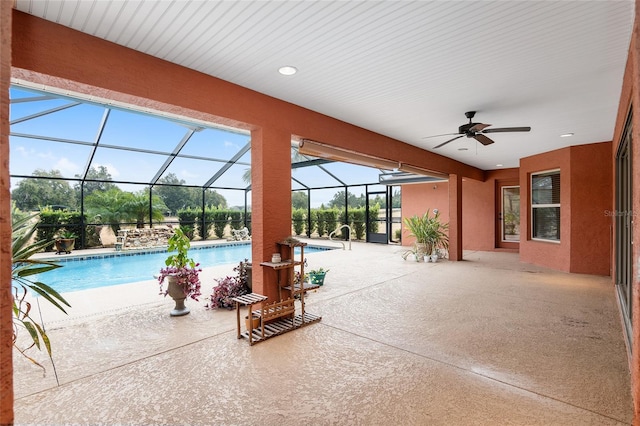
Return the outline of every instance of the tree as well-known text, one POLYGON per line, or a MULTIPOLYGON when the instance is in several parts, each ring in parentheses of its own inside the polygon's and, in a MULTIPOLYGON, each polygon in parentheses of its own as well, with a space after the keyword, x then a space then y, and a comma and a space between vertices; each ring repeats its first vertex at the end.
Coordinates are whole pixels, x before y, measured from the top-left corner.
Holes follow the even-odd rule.
MULTIPOLYGON (((136 222, 136 228, 143 228, 147 219, 149 219, 150 208, 149 199, 149 190, 146 189, 131 195, 123 205, 123 209, 127 216, 128 220, 136 222)), ((151 198, 151 215, 153 220, 160 221, 164 219, 163 213, 168 209, 164 202, 160 198, 159 196, 153 195, 151 198)))
POLYGON ((110 225, 116 235, 120 227, 120 223, 128 219, 128 214, 124 206, 130 199, 133 194, 123 191, 116 187, 103 192, 101 191, 96 191, 89 195, 85 200, 85 208, 89 217, 96 218, 100 218, 101 223, 110 225))
POLYGON ((47 171, 40 169, 36 169, 32 174, 35 178, 28 178, 21 180, 16 188, 12 192, 11 196, 19 209, 29 211, 37 210, 41 207, 46 206, 65 206, 74 209, 77 205, 74 193, 68 181, 63 180, 60 171, 56 170, 47 171), (55 179, 47 179, 48 177, 55 179))
POLYGON ((154 186, 153 192, 158 195, 167 207, 172 215, 176 215, 178 210, 189 207, 201 206, 201 202, 193 206, 193 188, 183 186, 186 182, 180 179, 173 173, 169 173, 165 176, 157 181, 163 184, 155 187, 154 186), (169 185, 172 186, 165 186, 164 184, 169 185))
MULTIPOLYGON (((112 177, 105 166, 98 166, 98 168, 91 167, 88 171, 84 185, 84 196, 86 197, 96 191, 108 191, 109 189, 116 188, 116 184, 110 183, 112 177)), ((81 183, 79 182, 74 186, 74 190, 79 194, 81 187, 81 183)), ((81 175, 75 175, 76 178, 81 179, 81 175)))
MULTIPOLYGON (((207 189, 205 196, 206 205, 216 207, 219 209, 227 209, 227 201, 225 197, 216 191, 211 189, 207 189)), ((199 202, 197 206, 201 206, 199 202)), ((198 191, 199 195, 200 193, 199 189, 198 191)))
POLYGON ((299 191, 293 191, 292 194, 292 208, 295 209, 302 209, 306 210, 308 207, 308 196, 305 192, 299 191))
MULTIPOLYGON (((344 209, 345 205, 345 191, 339 191, 334 194, 333 199, 329 202, 329 206, 340 209, 344 209)), ((348 192, 348 204, 350 208, 361 207, 365 206, 365 197, 363 193, 359 198, 354 193, 348 192)))

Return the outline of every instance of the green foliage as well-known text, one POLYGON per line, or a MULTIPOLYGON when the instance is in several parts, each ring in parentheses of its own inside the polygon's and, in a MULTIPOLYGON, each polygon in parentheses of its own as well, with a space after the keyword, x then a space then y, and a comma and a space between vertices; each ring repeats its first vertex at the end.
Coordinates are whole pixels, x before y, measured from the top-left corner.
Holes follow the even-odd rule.
POLYGON ((358 209, 350 210, 349 213, 352 220, 351 225, 355 235, 355 239, 360 240, 364 239, 365 229, 365 225, 366 213, 365 208, 360 208, 358 209))
POLYGON ((306 192, 300 191, 293 191, 291 195, 292 195, 292 208, 295 209, 305 209, 305 211, 308 207, 308 197, 306 192))
POLYGON ((154 221, 160 221, 164 220, 163 212, 169 210, 159 196, 155 195, 151 196, 151 207, 149 201, 149 190, 147 189, 136 193, 130 194, 123 206, 128 221, 135 221, 138 228, 143 228, 146 222, 150 222, 150 206, 151 208, 151 216, 154 221))
POLYGON ((236 230, 242 229, 244 226, 243 219, 242 221, 243 212, 239 210, 230 210, 229 209, 228 214, 231 219, 230 223, 231 229, 236 230))
POLYGON ((195 268, 196 264, 194 260, 188 257, 188 251, 190 247, 190 239, 185 234, 181 228, 176 228, 173 235, 168 240, 168 252, 177 251, 177 254, 170 254, 165 261, 165 265, 169 267, 180 268, 188 267, 191 268, 195 268))
MULTIPOLYGON (((189 201, 192 197, 190 190, 191 188, 180 186, 185 184, 186 182, 177 178, 177 176, 173 173, 169 173, 158 180, 158 183, 163 184, 154 187, 153 192, 159 196, 166 205, 168 210, 174 215, 181 209, 191 206, 189 201)), ((201 202, 195 205, 194 207, 201 204, 201 202)))
MULTIPOLYGON (((104 192, 118 187, 115 184, 111 183, 112 177, 105 166, 98 166, 97 170, 93 165, 88 171, 84 185, 84 196, 86 197, 97 191, 104 192)), ((78 195, 82 188, 80 182, 79 182, 74 185, 74 189, 78 195)), ((76 178, 81 179, 81 175, 75 175, 76 178)))
POLYGON ((39 179, 34 178, 24 179, 19 182, 17 186, 12 192, 11 197, 16 203, 17 208, 27 211, 34 211, 39 209, 40 207, 58 205, 66 206, 70 208, 75 208, 78 204, 73 190, 68 181, 62 180, 62 174, 57 170, 46 171, 41 169, 37 169, 31 174, 39 179), (46 179, 48 176, 55 179, 46 179))
POLYGON ((369 210, 369 217, 368 226, 369 232, 373 233, 377 233, 379 229, 379 224, 378 220, 380 207, 377 203, 372 205, 370 203, 369 210))
MULTIPOLYGON (((37 239, 51 242, 46 248, 48 250, 53 250, 53 242, 62 232, 68 232, 76 235, 75 239, 81 234, 82 230, 81 225, 81 216, 79 212, 75 212, 64 210, 53 210, 49 208, 43 208, 39 215, 39 221, 37 225, 37 239)), ((82 248, 78 241, 78 248, 82 248)))
MULTIPOLYGON (((205 193, 205 205, 217 207, 219 209, 225 209, 228 207, 226 198, 213 189, 207 189, 205 193)), ((201 202, 196 205, 200 206, 201 202)), ((195 190, 199 191, 198 189, 195 190)))
POLYGON ((42 324, 32 317, 32 306, 28 296, 29 290, 38 295, 66 314, 64 306, 70 307, 69 303, 55 290, 42 282, 32 280, 34 275, 41 274, 62 266, 54 262, 31 259, 32 255, 51 245, 52 240, 37 240, 33 242, 33 237, 36 232, 37 220, 37 215, 25 216, 14 209, 12 216, 12 283, 13 305, 12 309, 14 321, 13 346, 27 359, 44 370, 43 366, 27 354, 28 350, 35 347, 41 350, 43 345, 52 360, 52 353, 51 342, 42 324), (26 329, 31 339, 31 345, 25 348, 20 347, 18 341, 18 334, 21 329, 26 329))
POLYGON ((85 210, 88 216, 101 223, 109 225, 116 236, 121 223, 127 221, 129 214, 126 209, 127 204, 133 195, 116 187, 103 191, 96 191, 85 198, 85 210))
POLYGON ((225 228, 228 222, 229 213, 227 209, 223 210, 215 209, 213 211, 213 222, 214 232, 217 238, 223 238, 224 234, 225 228))
POLYGON ((318 236, 321 237, 326 233, 326 229, 325 210, 322 208, 316 210, 316 224, 318 236))
MULTIPOLYGON (((358 196, 348 191, 348 203, 349 209, 354 208, 360 207, 364 207, 366 202, 365 194, 358 196)), ((345 204, 345 191, 343 190, 335 193, 332 199, 329 203, 329 206, 344 210, 345 204)))
POLYGON ((292 210, 292 218, 294 231, 296 235, 302 235, 304 231, 305 227, 305 213, 306 209, 299 208, 292 210))
POLYGON ((192 208, 188 207, 177 211, 180 227, 184 233, 189 239, 193 239, 195 234, 195 228, 196 222, 201 216, 201 209, 192 208))
POLYGON ((404 219, 405 228, 410 231, 411 235, 416 238, 416 243, 425 244, 426 248, 426 254, 434 253, 439 248, 448 249, 449 242, 447 233, 448 227, 448 223, 442 223, 440 220, 440 213, 436 212, 432 217, 428 209, 422 216, 415 215, 404 219))
POLYGON ((328 233, 330 233, 337 229, 338 225, 338 209, 332 208, 330 209, 326 209, 324 212, 324 216, 326 225, 326 229, 328 233))

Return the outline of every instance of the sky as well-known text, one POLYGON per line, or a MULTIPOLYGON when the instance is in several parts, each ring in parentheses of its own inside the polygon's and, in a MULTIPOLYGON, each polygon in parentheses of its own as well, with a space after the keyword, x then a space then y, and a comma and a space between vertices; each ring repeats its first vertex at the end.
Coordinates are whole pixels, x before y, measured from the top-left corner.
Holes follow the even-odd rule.
MULTIPOLYGON (((108 111, 104 106, 82 103, 75 105, 76 101, 67 98, 39 99, 44 93, 12 87, 10 91, 11 102, 10 175, 31 175, 35 169, 58 170, 65 177, 72 178, 83 173, 91 157, 95 140, 100 140, 91 163, 92 167, 105 166, 114 180, 144 184, 150 182, 179 143, 188 136, 193 127, 166 119, 126 110, 112 109, 108 111), (141 150, 149 150, 153 153, 109 149, 108 145, 141 150), (99 134, 101 122, 106 119, 106 124, 99 134), (34 135, 39 138, 19 136, 34 135)), ((163 175, 172 173, 189 185, 203 185, 251 140, 248 133, 201 127, 187 141, 179 154, 205 158, 175 158, 163 175)), ((351 185, 377 182, 380 170, 341 163, 333 163, 322 166, 293 169, 292 189, 314 188, 343 185, 340 181, 351 185)), ((211 186, 237 189, 217 189, 226 198, 229 206, 243 205, 245 183, 241 177, 250 166, 250 150, 211 186)), ((338 189, 312 190, 311 198, 312 208, 328 203, 338 189)), ((133 191, 143 189, 148 185, 118 184, 123 190, 133 191)), ((363 185, 349 190, 358 196, 366 190, 363 185)), ((16 178, 12 178, 12 189, 20 181, 16 178)))

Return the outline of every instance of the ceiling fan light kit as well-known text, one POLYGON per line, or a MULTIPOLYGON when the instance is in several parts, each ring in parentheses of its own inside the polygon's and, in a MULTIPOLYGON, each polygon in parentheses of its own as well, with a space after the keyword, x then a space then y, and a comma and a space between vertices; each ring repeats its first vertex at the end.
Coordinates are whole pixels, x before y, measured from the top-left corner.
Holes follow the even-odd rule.
POLYGON ((484 134, 489 133, 521 132, 529 132, 532 127, 517 127, 499 128, 487 129, 492 124, 478 123, 471 122, 477 111, 470 111, 465 113, 465 116, 469 119, 469 123, 464 124, 460 126, 457 133, 432 136, 431 137, 454 135, 458 135, 440 144, 436 145, 433 149, 439 148, 449 143, 465 136, 476 140, 485 146, 489 145, 495 142, 484 134))

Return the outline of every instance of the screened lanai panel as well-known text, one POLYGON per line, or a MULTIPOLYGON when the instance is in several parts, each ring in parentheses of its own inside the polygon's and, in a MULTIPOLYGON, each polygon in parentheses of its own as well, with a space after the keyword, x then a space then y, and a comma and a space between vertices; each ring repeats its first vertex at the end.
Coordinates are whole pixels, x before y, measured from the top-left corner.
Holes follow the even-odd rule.
POLYGON ((343 183, 324 171, 319 166, 311 166, 307 167, 301 167, 292 169, 292 177, 308 187, 315 188, 319 188, 329 186, 343 185, 343 183))
POLYGON ((203 186, 226 162, 207 160, 203 160, 188 158, 183 158, 177 157, 172 162, 164 174, 162 175, 161 180, 169 174, 173 174, 180 180, 189 185, 203 186))
POLYGON ((333 162, 322 165, 322 167, 336 176, 342 181, 350 185, 356 185, 372 183, 378 181, 378 178, 381 173, 380 169, 339 162, 333 162))
POLYGON ((108 121, 101 138, 100 145, 110 145, 133 148, 137 149, 158 151, 168 153, 172 152, 189 130, 185 127, 169 120, 158 118, 148 115, 114 109, 109 114, 108 121))
POLYGON ((124 182, 149 183, 164 163, 167 157, 162 155, 108 148, 98 147, 92 163, 92 167, 102 166, 106 167, 111 176, 112 180, 124 182))
POLYGON ((234 156, 249 142, 250 136, 223 130, 206 128, 195 132, 191 137, 180 153, 182 155, 188 155, 205 157, 215 159, 229 160, 234 156))
MULTIPOLYGON (((222 173, 211 185, 211 188, 221 187, 222 188, 233 188, 244 189, 251 183, 246 181, 244 177, 248 170, 250 170, 250 166, 242 165, 235 164, 222 173)), ((216 170, 216 172, 221 172, 220 170, 216 170)), ((216 174, 214 173, 212 176, 216 174)))
POLYGON ((64 139, 85 142, 94 142, 103 114, 103 108, 85 104, 81 104, 57 111, 39 115, 56 108, 73 104, 73 101, 56 99, 52 101, 43 101, 19 103, 12 103, 10 108, 11 114, 11 134, 24 134, 42 136, 49 138, 64 139))
POLYGON ((10 136, 10 175, 32 175, 34 170, 39 169, 46 171, 56 170, 60 172, 61 176, 67 178, 73 178, 77 175, 81 175, 83 171, 90 154, 92 147, 87 145, 81 145, 36 139, 10 136))

